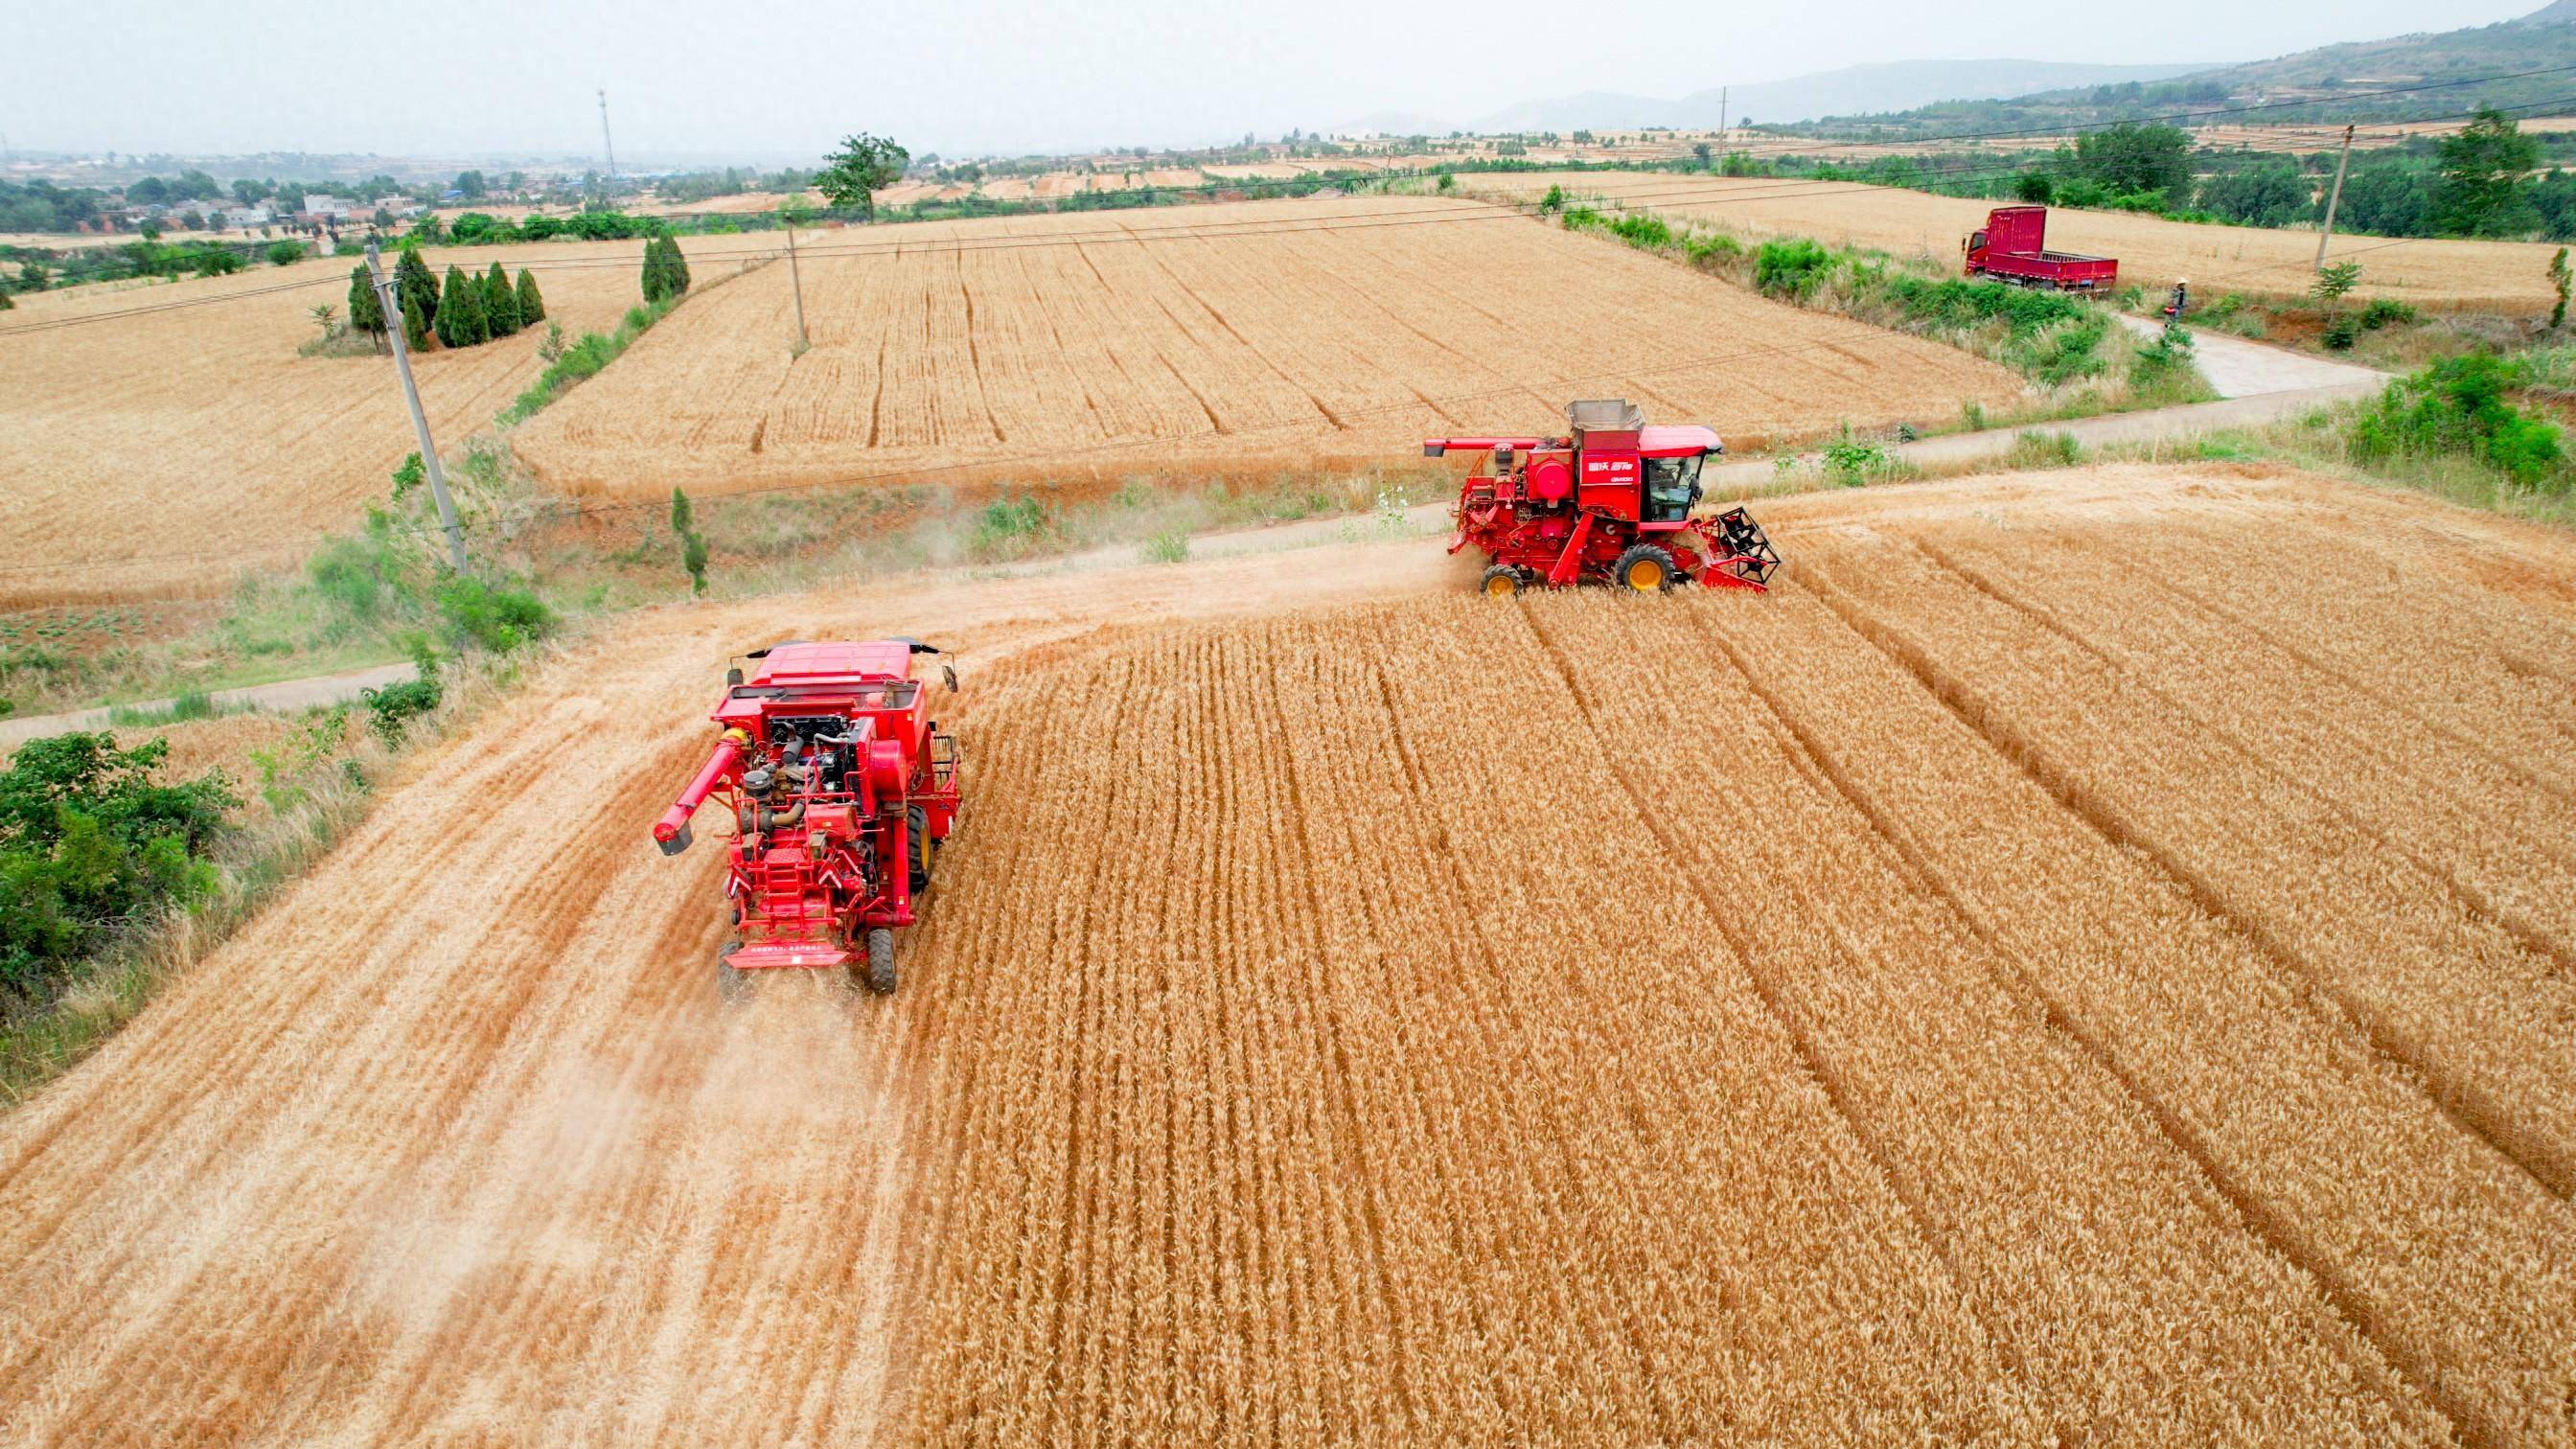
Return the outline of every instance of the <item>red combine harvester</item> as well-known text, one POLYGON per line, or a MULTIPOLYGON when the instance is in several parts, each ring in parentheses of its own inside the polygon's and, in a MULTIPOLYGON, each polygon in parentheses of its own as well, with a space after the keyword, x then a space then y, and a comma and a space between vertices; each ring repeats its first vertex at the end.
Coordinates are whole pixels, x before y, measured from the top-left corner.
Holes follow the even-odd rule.
POLYGON ((1569 430, 1563 437, 1479 437, 1424 440, 1424 457, 1439 457, 1451 450, 1491 452, 1492 468, 1467 477, 1455 513, 1458 525, 1449 553, 1475 544, 1491 558, 1477 588, 1504 597, 1536 583, 1560 588, 1590 577, 1644 593, 1664 590, 1693 577, 1706 586, 1763 590, 1780 560, 1761 530, 1740 507, 1712 519, 1693 518, 1702 463, 1724 448, 1714 431, 1700 426, 1644 426, 1640 410, 1623 400, 1574 401, 1566 408, 1569 430))
POLYGON ((2116 259, 2046 251, 2045 245, 2047 208, 2038 206, 2018 206, 1992 209, 1985 227, 1968 235, 1963 242, 1966 276, 1988 276, 2013 285, 2049 290, 2100 293, 2115 289, 2119 267, 2116 259))
MULTIPOLYGON (((843 969, 873 992, 891 992, 896 984, 892 930, 913 924, 915 898, 929 887, 937 843, 949 836, 961 804, 955 741, 928 718, 924 682, 913 675, 913 656, 939 651, 914 639, 899 638, 861 643, 786 642, 747 656, 761 666, 747 683, 739 667, 727 670, 727 695, 710 717, 724 730, 709 759, 651 831, 664 855, 678 855, 691 844, 690 817, 711 796, 728 806, 736 827, 727 862, 726 889, 739 935, 717 964, 719 993, 726 1002, 742 999, 757 972, 782 968, 843 969)), ((954 670, 941 667, 946 687, 956 689, 954 670)))

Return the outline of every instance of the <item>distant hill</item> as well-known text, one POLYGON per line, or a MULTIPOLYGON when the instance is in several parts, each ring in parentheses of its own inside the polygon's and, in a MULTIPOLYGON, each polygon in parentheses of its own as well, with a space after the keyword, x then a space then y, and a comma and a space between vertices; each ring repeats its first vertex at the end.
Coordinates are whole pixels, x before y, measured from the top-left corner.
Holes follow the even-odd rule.
POLYGON ((2576 113, 2576 74, 2562 73, 2371 99, 2368 92, 2506 73, 2576 66, 2576 0, 2553 0, 2552 5, 2523 18, 2480 27, 2326 46, 2266 60, 2195 71, 2146 83, 2071 86, 1988 99, 1954 99, 1910 108, 1898 103, 1851 107, 1806 130, 1817 132, 1915 136, 2106 122, 2186 110, 2312 100, 2249 118, 2270 121, 2396 121, 2452 115, 2482 104, 2510 107, 2565 100, 2576 113))
MULTIPOLYGON (((1858 65, 1784 80, 1730 86, 1724 99, 1724 119, 1787 123, 1865 110, 1899 110, 1944 100, 2006 98, 2050 89, 2160 80, 2208 68, 2201 64, 2117 65, 1996 59, 1907 61, 1858 65)), ((1601 91, 1518 103, 1472 124, 1475 132, 1564 131, 1591 127, 1658 126, 1705 129, 1721 123, 1721 89, 1713 87, 1674 100, 1601 91)))

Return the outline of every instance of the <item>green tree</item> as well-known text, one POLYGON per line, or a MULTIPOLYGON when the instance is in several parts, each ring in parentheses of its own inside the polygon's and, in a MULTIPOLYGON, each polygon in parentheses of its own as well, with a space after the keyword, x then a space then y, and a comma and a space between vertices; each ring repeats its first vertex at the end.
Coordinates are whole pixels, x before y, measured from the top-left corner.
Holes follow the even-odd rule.
POLYGON ((401 249, 395 272, 396 291, 406 309, 417 307, 423 322, 434 325, 440 296, 438 281, 418 247, 406 246, 401 249))
POLYGON ((841 150, 828 157, 826 167, 814 181, 832 205, 856 210, 862 216, 873 216, 873 192, 892 184, 901 177, 910 160, 908 151, 891 139, 861 133, 845 136, 841 150))
POLYGON ((348 295, 348 315, 351 328, 380 339, 387 330, 385 314, 364 264, 353 267, 348 295))
POLYGON ((2013 188, 2015 199, 2029 204, 2048 205, 2054 198, 2054 187, 2050 177, 2044 171, 2032 170, 2021 174, 2014 179, 2013 188))
POLYGON ((50 275, 44 267, 35 261, 27 261, 21 266, 16 286, 19 291, 40 292, 46 290, 50 283, 50 275))
POLYGON ((675 537, 680 541, 682 565, 690 577, 693 595, 703 596, 707 587, 706 572, 709 551, 705 538, 694 530, 694 508, 684 491, 675 486, 673 491, 670 518, 675 537))
POLYGON ((454 188, 460 192, 463 200, 470 202, 482 199, 487 194, 487 182, 483 173, 478 170, 461 171, 455 179, 454 188))
POLYGON ((497 338, 516 334, 524 326, 518 307, 516 291, 500 262, 496 260, 490 265, 481 282, 482 298, 490 334, 497 338))
POLYGON ((415 297, 405 292, 401 298, 404 333, 407 347, 414 351, 426 349, 431 332, 431 328, 415 297))
POLYGON ((664 240, 666 260, 666 275, 670 283, 670 295, 675 298, 685 294, 693 282, 685 254, 676 236, 666 236, 664 240))
POLYGON ((2100 183, 2116 194, 2151 192, 2177 199, 2187 196, 2191 177, 2189 134, 2173 126, 2123 123, 2079 136, 2073 157, 2077 175, 2100 183))
POLYGON ((0 986, 26 1000, 39 996, 48 974, 82 954, 103 930, 165 901, 189 901, 213 885, 213 870, 199 855, 222 832, 226 813, 240 803, 218 773, 175 785, 154 782, 169 754, 166 740, 120 751, 111 735, 74 732, 25 742, 0 774, 0 986))
POLYGON ((2546 270, 2556 296, 2549 324, 2553 330, 2562 326, 2569 308, 2572 288, 2576 288, 2576 272, 2572 272, 2569 263, 2569 248, 2561 246, 2555 252, 2546 270))
POLYGON ((546 319, 545 305, 536 280, 530 270, 523 268, 519 275, 516 288, 519 317, 522 328, 546 319))
POLYGON ((460 267, 452 265, 447 274, 435 324, 440 341, 450 348, 470 347, 486 341, 490 335, 479 283, 465 274, 460 267))
POLYGON ((2199 186, 2197 200, 2199 208, 2239 224, 2267 227, 2283 227, 2308 214, 2316 203, 2309 182, 2288 163, 2265 163, 2207 179, 2199 186))
POLYGON ((15 310, 15 304, 7 290, 0 290, 0 311, 15 310))
POLYGON ((2318 272, 2310 292, 2331 310, 2358 285, 2361 273, 2361 264, 2350 260, 2327 265, 2318 272))
POLYGON ((2438 142, 2437 176, 2432 193, 2432 227, 2439 235, 2506 236, 2536 229, 2540 221, 2524 176, 2538 165, 2540 150, 2538 139, 2522 135, 2514 121, 2499 111, 2484 106, 2463 130, 2438 142))

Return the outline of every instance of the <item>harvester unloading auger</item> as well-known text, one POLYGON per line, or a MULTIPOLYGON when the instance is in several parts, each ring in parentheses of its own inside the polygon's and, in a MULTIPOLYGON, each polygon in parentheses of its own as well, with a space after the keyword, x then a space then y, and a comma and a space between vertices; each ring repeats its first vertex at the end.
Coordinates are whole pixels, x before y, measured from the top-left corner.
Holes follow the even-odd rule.
POLYGON ((1693 577, 1703 585, 1763 591, 1780 560, 1761 529, 1740 506, 1710 519, 1694 516, 1701 466, 1724 447, 1714 431, 1700 426, 1645 426, 1640 409, 1622 399, 1569 403, 1567 435, 1559 437, 1480 437, 1425 439, 1424 457, 1441 457, 1451 450, 1492 452, 1492 468, 1467 477, 1455 513, 1458 527, 1448 550, 1453 554, 1473 543, 1491 559, 1477 586, 1488 594, 1509 595, 1531 585, 1569 586, 1589 577, 1641 592, 1662 591, 1693 577))
MULTIPOLYGON (((938 842, 948 838, 961 805, 956 741, 928 717, 925 683, 913 676, 913 657, 940 651, 915 639, 898 638, 861 643, 786 642, 747 656, 761 665, 750 679, 730 668, 725 697, 710 717, 724 730, 707 761, 651 831, 664 854, 678 855, 692 843, 691 815, 712 797, 727 807, 735 823, 724 886, 738 934, 717 963, 719 994, 726 1001, 740 1000, 758 972, 789 968, 842 970, 875 993, 896 987, 892 931, 915 923, 915 900, 930 884, 938 842)), ((954 670, 941 667, 946 687, 956 689, 954 670)))

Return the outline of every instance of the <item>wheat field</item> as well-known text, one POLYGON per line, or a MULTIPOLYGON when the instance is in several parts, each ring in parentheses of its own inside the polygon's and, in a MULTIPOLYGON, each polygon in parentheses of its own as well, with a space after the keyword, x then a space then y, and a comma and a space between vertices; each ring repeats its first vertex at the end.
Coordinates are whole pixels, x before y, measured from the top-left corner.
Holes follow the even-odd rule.
POLYGON ((1557 428, 1571 396, 1629 396, 1657 420, 1704 422, 1738 445, 1901 419, 1949 420, 1967 399, 1998 405, 2020 392, 2009 372, 1950 347, 1768 302, 1717 280, 1569 236, 1492 206, 1429 198, 1342 198, 1119 214, 1081 213, 825 234, 810 239, 800 264, 810 350, 798 355, 794 276, 775 266, 688 306, 610 369, 518 432, 513 447, 547 483, 567 493, 633 496, 822 482, 1004 477, 1028 482, 1152 472, 1273 471, 1314 461, 1377 462, 1407 457, 1422 436, 1557 428))
MULTIPOLYGON (((1557 185, 1575 197, 1600 197, 1749 237, 1806 236, 1834 245, 1876 249, 1957 266, 1963 238, 1999 203, 1847 182, 1603 172, 1548 175, 1482 174, 1461 177, 1459 185, 1470 194, 1528 202, 1557 185)), ((2117 257, 2122 280, 2161 290, 2184 278, 2205 301, 2228 292, 2302 295, 2313 281, 2316 232, 2195 224, 2132 214, 2052 208, 2047 235, 2051 249, 2117 257)), ((2387 296, 2435 310, 2546 311, 2554 297, 2546 272, 2555 244, 2344 236, 2331 243, 2328 260, 2351 260, 2362 267, 2359 297, 2387 296)))
POLYGON ((85 1064, 0 1123, 0 1438, 64 1442, 2011 1442, 2576 1442, 2576 921, 2576 545, 2542 530, 2274 470, 2129 466, 1777 500, 1764 513, 1790 562, 1771 596, 1467 598, 1471 570, 1419 541, 646 612, 546 670, 470 735, 422 757, 343 847, 85 1064), (718 852, 663 860, 644 828, 701 753, 723 656, 772 639, 904 631, 959 649, 971 803, 884 1001, 781 980, 745 1012, 717 1013, 718 852))
MULTIPOLYGON (((298 346, 320 333, 307 308, 327 302, 345 319, 351 258, 333 258, 145 288, 88 288, 27 295, 0 322, 0 497, 14 522, 12 550, 0 567, 0 607, 221 591, 243 570, 296 565, 319 533, 353 527, 366 505, 384 498, 391 469, 417 445, 389 357, 299 357, 298 346), (112 319, 56 328, 53 323, 113 314, 112 319)), ((424 254, 441 277, 449 264, 535 270, 550 316, 569 336, 610 327, 638 300, 641 241, 429 250, 424 254)), ((543 327, 489 345, 416 357, 415 373, 435 436, 451 451, 537 378, 543 327)), ((767 239, 691 238, 700 287, 718 281, 767 239)))

